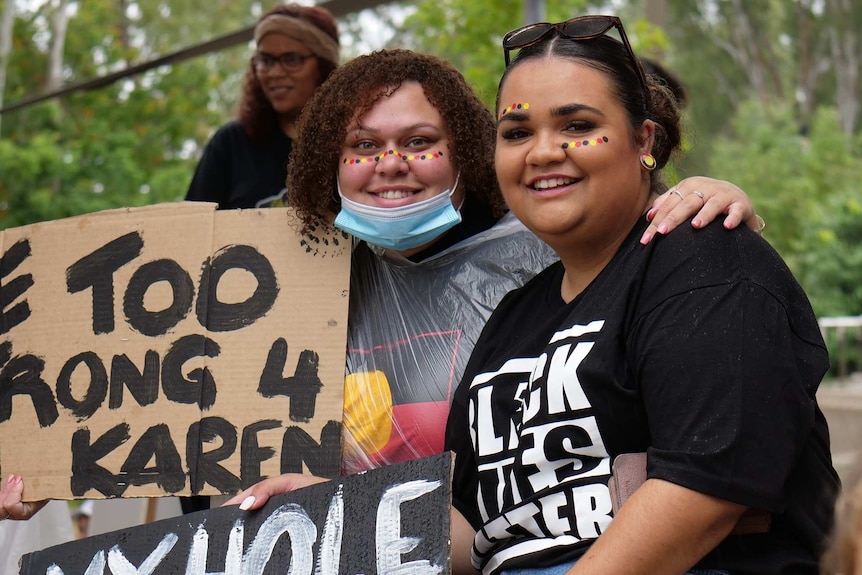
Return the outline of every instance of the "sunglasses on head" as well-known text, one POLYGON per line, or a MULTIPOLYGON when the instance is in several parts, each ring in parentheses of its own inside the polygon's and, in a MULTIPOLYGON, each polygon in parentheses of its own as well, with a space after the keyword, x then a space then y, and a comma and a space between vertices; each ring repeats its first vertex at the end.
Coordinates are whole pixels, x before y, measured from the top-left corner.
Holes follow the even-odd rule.
POLYGON ((553 31, 562 38, 578 41, 590 40, 605 35, 612 27, 617 29, 624 47, 631 60, 645 95, 649 95, 646 79, 640 64, 631 47, 621 21, 618 17, 602 15, 592 15, 573 18, 560 23, 536 23, 527 25, 509 32, 504 36, 502 42, 506 67, 510 66, 510 51, 520 49, 534 45, 548 38, 553 31))

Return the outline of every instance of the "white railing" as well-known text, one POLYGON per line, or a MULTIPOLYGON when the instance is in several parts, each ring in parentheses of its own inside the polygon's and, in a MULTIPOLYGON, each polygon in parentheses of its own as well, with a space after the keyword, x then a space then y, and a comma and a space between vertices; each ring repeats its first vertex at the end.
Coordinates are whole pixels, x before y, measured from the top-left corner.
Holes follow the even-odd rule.
POLYGON ((822 336, 828 343, 830 342, 829 333, 833 331, 835 336, 833 341, 837 339, 837 349, 834 344, 829 348, 832 364, 837 366, 837 374, 839 378, 844 379, 850 375, 850 361, 851 349, 855 346, 856 369, 859 369, 859 363, 862 359, 862 316, 843 316, 841 317, 823 317, 818 320, 822 336))

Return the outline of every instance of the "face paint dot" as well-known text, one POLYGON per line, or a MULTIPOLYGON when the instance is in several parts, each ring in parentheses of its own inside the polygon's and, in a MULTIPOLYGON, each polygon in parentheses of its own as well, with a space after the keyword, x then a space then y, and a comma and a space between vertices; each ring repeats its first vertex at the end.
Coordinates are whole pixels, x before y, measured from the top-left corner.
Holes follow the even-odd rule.
POLYGON ((514 110, 527 109, 530 107, 529 103, 513 103, 505 108, 500 114, 499 118, 501 118, 510 112, 514 110))

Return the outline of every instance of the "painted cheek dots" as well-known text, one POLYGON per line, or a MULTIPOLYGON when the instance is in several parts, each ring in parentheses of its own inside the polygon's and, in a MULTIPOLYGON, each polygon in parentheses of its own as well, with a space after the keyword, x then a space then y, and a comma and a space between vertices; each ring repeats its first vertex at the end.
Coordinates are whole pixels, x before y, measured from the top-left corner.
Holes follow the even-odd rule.
POLYGON ((609 142, 607 137, 598 138, 589 140, 582 140, 563 143, 562 146, 563 149, 577 148, 593 146, 609 142))
POLYGON ((418 154, 403 154, 399 151, 391 149, 373 157, 347 158, 343 159, 343 163, 348 165, 363 164, 380 161, 388 155, 399 155, 402 161, 431 160, 443 157, 443 151, 437 151, 418 154))

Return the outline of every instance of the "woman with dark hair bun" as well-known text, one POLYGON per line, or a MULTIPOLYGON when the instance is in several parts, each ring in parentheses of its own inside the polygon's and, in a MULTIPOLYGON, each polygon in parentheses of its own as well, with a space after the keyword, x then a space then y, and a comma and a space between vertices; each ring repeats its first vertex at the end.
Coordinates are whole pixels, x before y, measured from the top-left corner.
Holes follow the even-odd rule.
POLYGON ((339 40, 337 22, 325 8, 285 4, 273 8, 262 15, 255 28, 254 37, 256 48, 245 75, 238 119, 219 128, 205 148, 186 196, 187 200, 217 202, 220 208, 252 208, 264 205, 284 194, 288 163, 297 134, 297 120, 302 109, 314 92, 329 76, 339 63, 339 40))
POLYGON ((526 26, 503 36, 505 71, 498 90, 495 165, 501 192, 514 216, 555 251, 559 260, 502 299, 479 336, 453 399, 446 434, 446 449, 455 452, 453 479, 453 572, 489 575, 668 574, 815 574, 830 526, 839 480, 832 465, 827 425, 815 396, 830 361, 811 304, 783 261, 764 239, 744 226, 727 232, 716 221, 698 230, 688 225, 645 246, 639 242, 647 225, 644 215, 664 188, 660 171, 681 145, 680 117, 676 97, 660 79, 643 73, 618 17, 598 15, 526 26))

